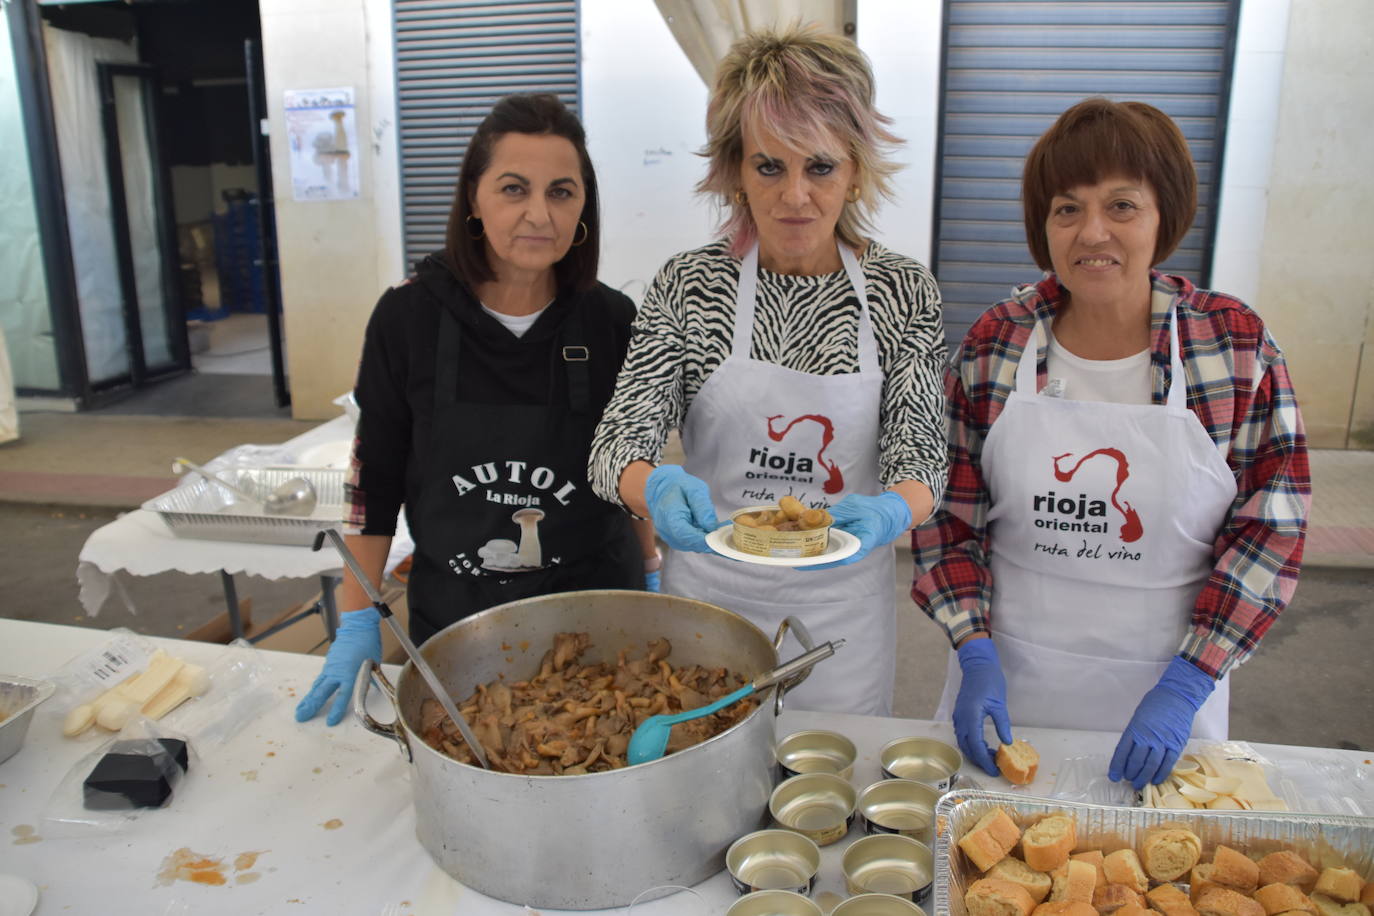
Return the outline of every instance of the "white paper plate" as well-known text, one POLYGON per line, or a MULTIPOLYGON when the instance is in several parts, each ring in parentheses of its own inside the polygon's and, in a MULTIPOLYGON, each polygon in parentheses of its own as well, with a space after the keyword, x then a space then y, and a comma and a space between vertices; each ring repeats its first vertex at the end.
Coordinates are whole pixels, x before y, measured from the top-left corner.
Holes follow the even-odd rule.
POLYGON ((819 555, 805 558, 767 557, 744 552, 734 548, 732 536, 733 525, 727 524, 706 535, 706 542, 711 549, 726 557, 743 562, 760 565, 788 567, 803 567, 823 564, 845 559, 859 550, 860 540, 855 536, 837 528, 831 529, 826 550, 819 555))
POLYGON ((35 908, 38 900, 38 889, 32 882, 22 877, 10 874, 0 874, 0 916, 29 916, 35 908))

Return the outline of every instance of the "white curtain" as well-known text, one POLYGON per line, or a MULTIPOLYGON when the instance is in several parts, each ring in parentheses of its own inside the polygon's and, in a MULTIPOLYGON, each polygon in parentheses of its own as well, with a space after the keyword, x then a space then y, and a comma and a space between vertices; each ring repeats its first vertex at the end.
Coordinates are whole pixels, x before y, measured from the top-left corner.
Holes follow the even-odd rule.
POLYGON ((129 366, 105 155, 105 144, 96 65, 100 62, 138 62, 134 44, 53 28, 44 22, 43 29, 70 237, 88 371, 91 382, 99 382, 129 371, 129 366))
POLYGON ((678 43, 708 87, 713 85, 716 66, 734 41, 749 31, 769 27, 784 27, 794 22, 811 23, 837 34, 842 34, 844 0, 654 0, 678 43))

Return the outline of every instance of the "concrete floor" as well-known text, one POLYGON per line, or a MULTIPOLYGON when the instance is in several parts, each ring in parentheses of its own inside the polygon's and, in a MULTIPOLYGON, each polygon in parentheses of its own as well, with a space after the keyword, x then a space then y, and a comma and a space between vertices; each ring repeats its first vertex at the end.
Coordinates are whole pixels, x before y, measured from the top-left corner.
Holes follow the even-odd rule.
MULTIPOLYGON (((1374 614, 1368 613, 1370 595, 1374 595, 1374 569, 1311 567, 1304 570, 1294 601, 1269 634, 1253 660, 1233 673, 1231 734, 1235 739, 1272 743, 1339 747, 1374 751, 1374 678, 1370 677, 1369 647, 1374 644, 1374 614)), ((181 637, 225 610, 219 577, 171 573, 150 577, 119 576, 137 613, 131 614, 115 594, 96 618, 84 616, 79 604, 74 560, 89 533, 117 517, 113 509, 8 504, 0 512, 0 583, 4 583, 3 612, 6 617, 102 628, 124 626, 149 635, 181 637)), ((912 718, 930 718, 940 697, 948 646, 942 631, 913 605, 908 593, 911 570, 910 554, 899 550, 895 586, 899 626, 895 715, 912 718)), ((275 581, 239 576, 239 597, 252 599, 255 619, 266 620, 313 597, 317 587, 313 580, 275 581)))

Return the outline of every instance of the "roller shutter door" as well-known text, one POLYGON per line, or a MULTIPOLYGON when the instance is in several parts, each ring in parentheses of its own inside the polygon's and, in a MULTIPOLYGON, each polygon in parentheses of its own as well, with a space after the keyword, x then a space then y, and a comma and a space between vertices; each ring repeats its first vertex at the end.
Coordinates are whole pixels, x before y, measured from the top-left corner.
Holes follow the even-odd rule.
POLYGON ((575 112, 579 110, 578 25, 577 0, 393 0, 404 247, 407 264, 443 247, 446 223, 461 161, 472 133, 497 99, 514 92, 554 92, 575 112))
POLYGON ((947 332, 953 354, 971 323, 989 306, 1007 296, 1014 285, 1035 281, 1040 275, 1026 248, 1020 201, 1020 176, 1024 158, 1037 137, 1066 109, 1087 96, 1143 101, 1162 109, 1178 123, 1190 145, 1199 173, 1199 208, 1194 224, 1177 251, 1161 266, 1205 285, 1208 281, 1237 9, 1234 0, 1062 0, 1057 2, 947 0, 939 155, 938 164, 934 268, 944 297, 947 332))

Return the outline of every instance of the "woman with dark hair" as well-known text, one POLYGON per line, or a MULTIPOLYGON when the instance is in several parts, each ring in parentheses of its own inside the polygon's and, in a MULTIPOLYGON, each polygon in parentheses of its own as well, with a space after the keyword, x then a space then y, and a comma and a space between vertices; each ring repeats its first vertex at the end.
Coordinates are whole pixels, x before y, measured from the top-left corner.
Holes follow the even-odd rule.
POLYGON ((942 371, 946 355, 938 289, 926 267, 869 239, 870 219, 898 167, 888 153, 899 142, 874 104, 874 81, 868 61, 850 39, 797 27, 753 33, 736 42, 718 68, 707 111, 707 175, 698 188, 719 201, 726 214, 721 240, 669 259, 646 294, 621 378, 592 446, 592 480, 598 493, 653 521, 672 552, 665 562, 664 591, 707 601, 740 613, 771 635, 786 616, 800 618, 816 640, 846 639, 845 650, 815 669, 788 700, 809 709, 871 714, 890 713, 896 657, 893 541, 927 517, 945 482, 942 371), (712 551, 706 539, 732 511, 791 495, 808 507, 829 508, 838 529, 852 535, 858 550, 846 559, 800 569, 745 564, 712 551), (661 463, 665 439, 679 428, 686 457, 682 465, 661 463))
POLYGON ((1236 299, 1155 269, 1183 240, 1196 211, 1196 176, 1185 138, 1164 112, 1142 103, 1093 98, 1068 109, 1034 146, 1025 162, 1022 194, 1028 246, 1046 277, 989 310, 971 327, 948 383, 951 473, 943 507, 914 537, 917 571, 912 596, 948 633, 955 651, 937 718, 952 719, 963 753, 994 776, 998 771, 982 733, 990 717, 1003 744, 1012 741, 1011 725, 1102 730, 1120 735, 1107 775, 1142 786, 1166 779, 1189 737, 1226 738, 1230 668, 1248 658, 1293 594, 1301 562, 1310 492, 1305 435, 1283 356, 1258 315, 1236 299))
MULTIPOLYGON (((416 545, 408 589, 410 633, 417 644, 460 618, 497 604, 546 593, 595 588, 643 588, 658 575, 652 526, 633 522, 594 494, 585 477, 589 444, 628 346, 634 307, 626 297, 597 282, 599 227, 596 180, 578 119, 553 95, 514 95, 499 101, 469 142, 456 189, 443 252, 424 259, 411 279, 383 294, 367 327, 355 396, 361 411, 352 458, 346 540, 375 586, 381 577, 402 504, 416 545)), ((301 722, 313 717, 337 690, 327 721, 332 726, 342 718, 359 665, 380 656, 379 617, 359 583, 345 572, 340 627, 318 678, 295 712, 301 722)))

